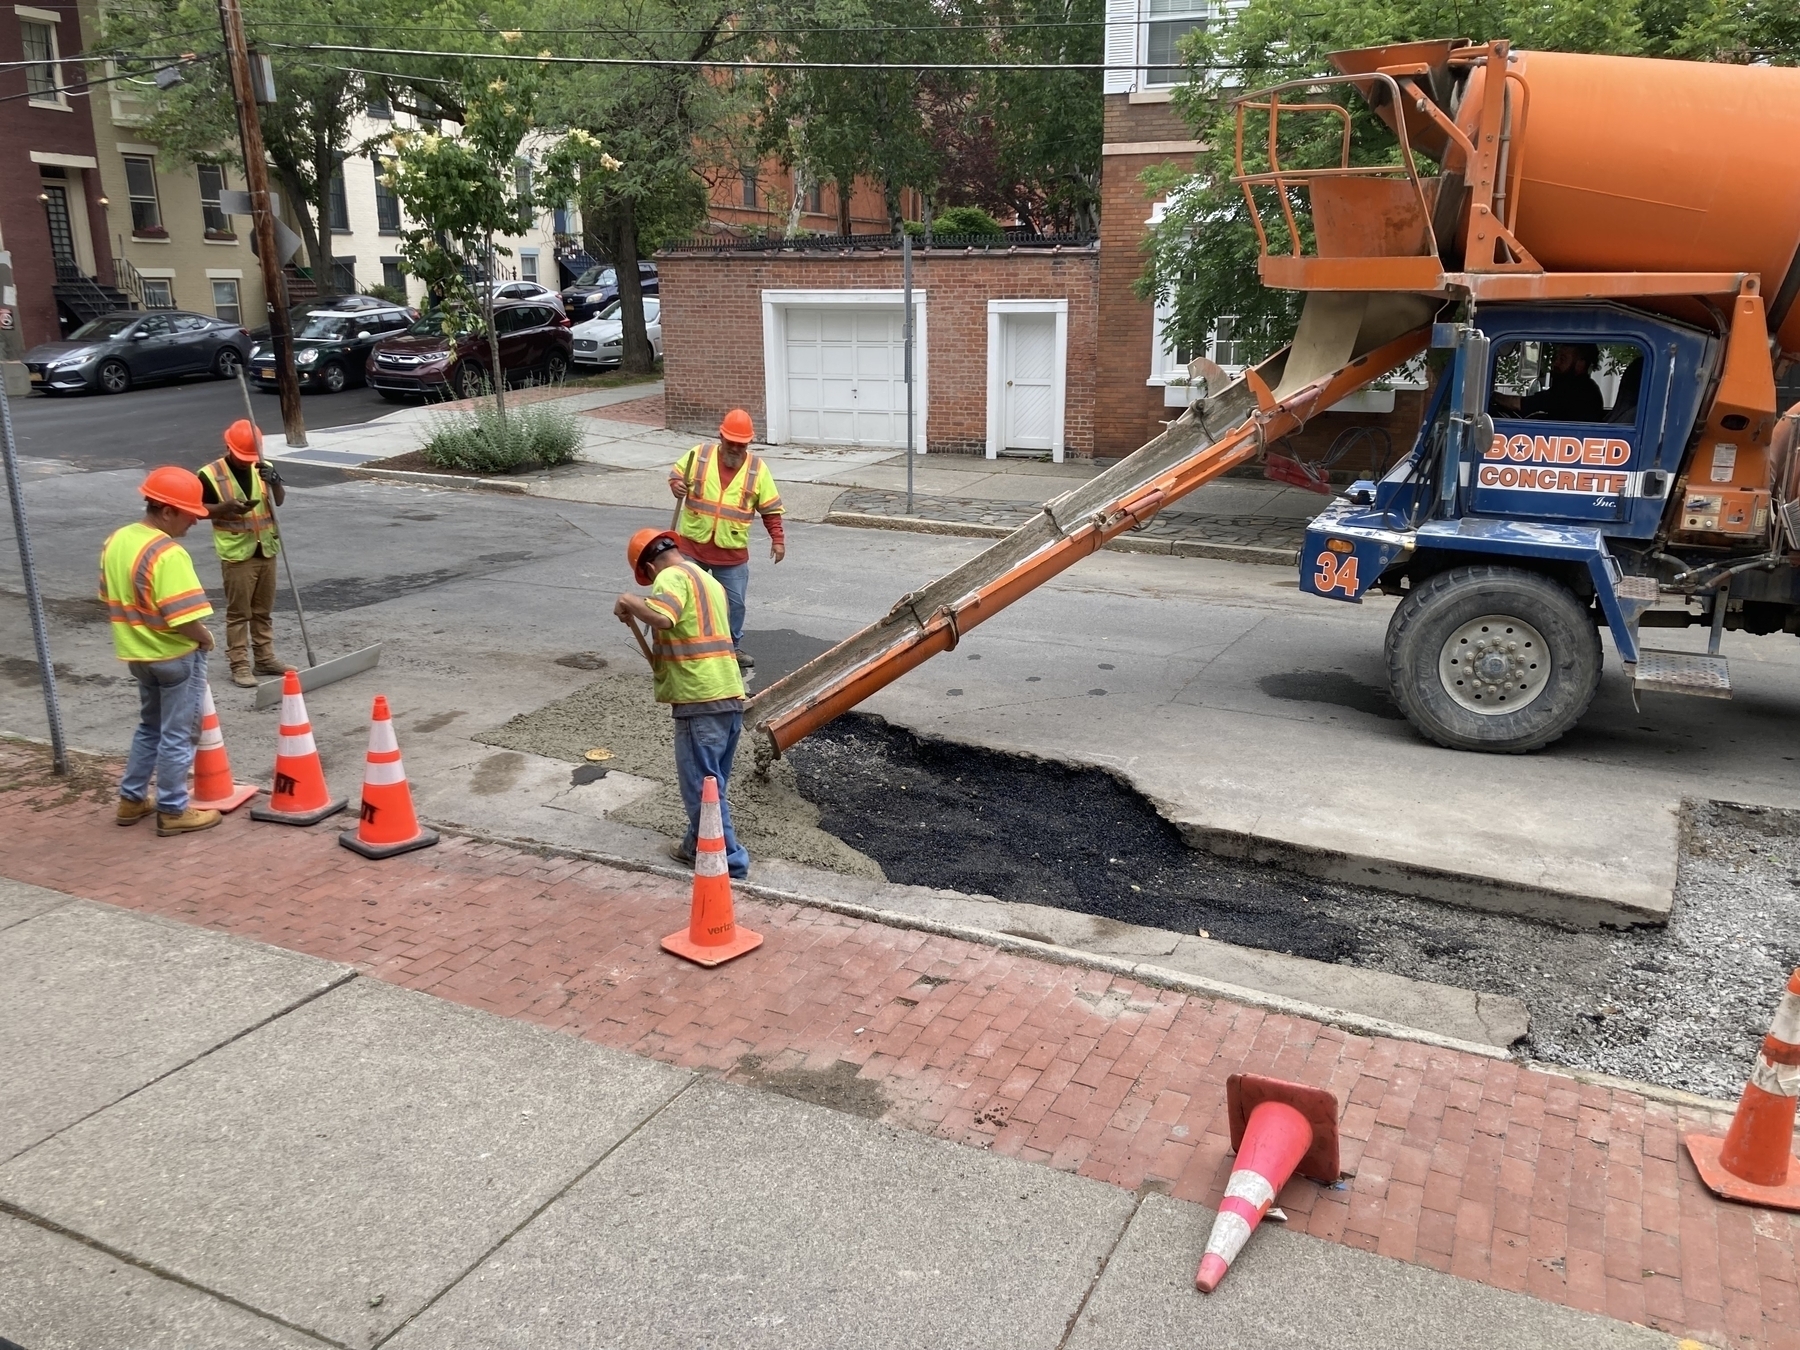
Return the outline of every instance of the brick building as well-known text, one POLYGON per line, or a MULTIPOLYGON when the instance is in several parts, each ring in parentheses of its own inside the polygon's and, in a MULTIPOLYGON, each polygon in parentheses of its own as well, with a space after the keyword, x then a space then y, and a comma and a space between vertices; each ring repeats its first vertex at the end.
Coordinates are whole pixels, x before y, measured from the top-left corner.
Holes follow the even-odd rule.
MULTIPOLYGON (((905 446, 901 253, 889 242, 867 250, 687 246, 659 255, 668 425, 701 433, 711 431, 732 406, 747 408, 766 442, 905 446)), ((1090 243, 1069 246, 917 249, 914 258, 915 371, 915 446, 935 453, 996 454, 1009 450, 1086 456, 1094 453, 1100 252, 1090 243)))

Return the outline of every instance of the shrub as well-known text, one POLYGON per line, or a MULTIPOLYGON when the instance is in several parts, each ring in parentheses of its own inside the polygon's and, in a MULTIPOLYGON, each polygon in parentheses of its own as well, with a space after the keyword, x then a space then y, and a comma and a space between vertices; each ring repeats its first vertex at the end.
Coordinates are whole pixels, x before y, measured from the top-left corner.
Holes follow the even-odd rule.
POLYGON ((1004 237, 1004 228, 987 212, 978 206, 952 206, 943 210, 933 220, 932 230, 934 237, 984 237, 997 239, 1004 237))
POLYGON ((365 288, 365 294, 398 306, 407 306, 409 301, 404 288, 391 286, 384 284, 374 284, 365 288))
POLYGON ((584 439, 577 415, 554 401, 515 406, 502 419, 490 403, 483 402, 471 411, 435 417, 421 452, 434 467, 476 473, 513 473, 536 467, 552 467, 573 461, 584 439))

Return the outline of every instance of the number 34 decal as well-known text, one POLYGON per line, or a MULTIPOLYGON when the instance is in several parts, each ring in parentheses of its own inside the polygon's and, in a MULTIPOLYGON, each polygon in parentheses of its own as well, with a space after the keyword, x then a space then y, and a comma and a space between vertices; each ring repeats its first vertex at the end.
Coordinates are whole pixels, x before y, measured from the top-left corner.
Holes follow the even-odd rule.
POLYGON ((1321 594, 1328 594, 1335 590, 1341 590, 1347 597, 1354 598, 1359 592, 1358 561, 1354 554, 1341 554, 1327 550, 1319 553, 1315 561, 1316 571, 1313 578, 1315 590, 1321 594))

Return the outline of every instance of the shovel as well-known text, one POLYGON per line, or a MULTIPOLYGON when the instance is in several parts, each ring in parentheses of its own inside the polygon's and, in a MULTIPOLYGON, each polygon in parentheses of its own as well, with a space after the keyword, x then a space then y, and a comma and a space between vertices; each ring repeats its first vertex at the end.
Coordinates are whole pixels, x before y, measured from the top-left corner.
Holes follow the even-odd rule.
MULTIPOLYGON (((378 643, 321 663, 317 660, 311 645, 301 598, 293 574, 288 549, 280 528, 272 492, 268 492, 265 499, 296 612, 308 665, 298 671, 301 689, 307 692, 373 668, 378 664, 382 645, 378 643)), ((281 702, 284 679, 276 678, 260 682, 256 687, 253 705, 257 710, 275 706, 281 702)), ((245 376, 241 367, 237 376, 249 421, 255 427, 254 409, 245 376)), ((259 448, 259 467, 266 461, 259 448)))

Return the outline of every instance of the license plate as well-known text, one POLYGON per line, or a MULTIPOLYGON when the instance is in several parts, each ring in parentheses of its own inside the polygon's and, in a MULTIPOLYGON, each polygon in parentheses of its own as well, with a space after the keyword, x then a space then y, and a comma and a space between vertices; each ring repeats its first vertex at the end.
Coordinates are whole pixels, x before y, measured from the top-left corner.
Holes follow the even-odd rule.
POLYGON ((29 376, 31 383, 42 383, 45 379, 45 373, 40 371, 30 371, 29 376))
POLYGON ((254 370, 255 377, 261 379, 271 379, 275 378, 275 372, 273 367, 256 367, 254 370))

